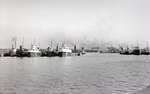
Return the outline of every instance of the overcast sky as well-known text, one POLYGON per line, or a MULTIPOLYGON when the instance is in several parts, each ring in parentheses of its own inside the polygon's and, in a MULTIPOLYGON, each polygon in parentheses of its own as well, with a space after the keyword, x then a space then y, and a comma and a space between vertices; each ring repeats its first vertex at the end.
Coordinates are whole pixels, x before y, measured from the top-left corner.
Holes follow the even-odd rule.
POLYGON ((150 4, 150 0, 0 0, 0 48, 6 47, 10 47, 10 41, 13 36, 17 36, 20 41, 23 37, 25 41, 25 45, 29 45, 34 40, 38 40, 43 47, 47 46, 49 41, 53 39, 54 40, 68 40, 68 39, 76 41, 85 39, 88 40, 108 41, 119 42, 127 42, 134 43, 138 41, 141 43, 145 43, 150 42, 150 4))

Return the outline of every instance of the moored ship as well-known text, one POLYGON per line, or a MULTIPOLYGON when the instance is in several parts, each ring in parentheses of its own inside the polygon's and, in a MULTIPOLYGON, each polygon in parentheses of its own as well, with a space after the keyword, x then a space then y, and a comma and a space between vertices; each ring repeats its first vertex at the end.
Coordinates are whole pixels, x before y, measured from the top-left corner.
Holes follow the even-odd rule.
POLYGON ((66 47, 63 47, 59 50, 58 55, 59 56, 63 57, 64 56, 71 56, 72 55, 72 51, 69 47, 65 46, 66 47))
POLYGON ((135 46, 137 47, 134 47, 131 53, 133 55, 140 55, 141 53, 140 54, 140 50, 139 46, 135 46))
POLYGON ((150 53, 148 46, 147 48, 141 49, 141 55, 149 55, 150 53))
POLYGON ((40 47, 36 45, 32 45, 30 50, 28 50, 28 53, 30 57, 36 57, 41 56, 41 52, 39 48, 40 47))
POLYGON ((131 52, 129 49, 128 45, 126 48, 120 47, 120 54, 127 55, 129 55, 131 52))

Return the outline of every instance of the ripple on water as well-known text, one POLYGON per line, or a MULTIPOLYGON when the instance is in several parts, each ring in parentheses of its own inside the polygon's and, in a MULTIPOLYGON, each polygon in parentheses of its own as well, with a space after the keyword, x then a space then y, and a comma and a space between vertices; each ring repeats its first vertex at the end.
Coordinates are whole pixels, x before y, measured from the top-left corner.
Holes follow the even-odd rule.
POLYGON ((17 58, 9 58, 1 57, 0 60, 0 94, 132 94, 139 90, 143 89, 144 88, 149 85, 150 81, 150 62, 149 64, 150 58, 146 56, 125 56, 114 54, 87 54, 87 55, 79 57, 59 58, 60 57, 50 58, 21 58, 23 59, 17 58))

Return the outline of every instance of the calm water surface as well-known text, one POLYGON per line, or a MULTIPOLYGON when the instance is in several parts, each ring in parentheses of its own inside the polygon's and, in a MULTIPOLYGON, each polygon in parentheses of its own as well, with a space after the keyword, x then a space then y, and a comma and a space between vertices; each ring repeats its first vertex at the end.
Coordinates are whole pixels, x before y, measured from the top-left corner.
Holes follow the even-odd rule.
POLYGON ((146 87, 150 84, 150 56, 126 56, 115 54, 86 54, 85 56, 75 57, 62 57, 64 58, 57 57, 53 57, 47 58, 49 57, 27 58, 4 57, 0 57, 0 94, 133 94, 139 90, 140 90, 146 87))

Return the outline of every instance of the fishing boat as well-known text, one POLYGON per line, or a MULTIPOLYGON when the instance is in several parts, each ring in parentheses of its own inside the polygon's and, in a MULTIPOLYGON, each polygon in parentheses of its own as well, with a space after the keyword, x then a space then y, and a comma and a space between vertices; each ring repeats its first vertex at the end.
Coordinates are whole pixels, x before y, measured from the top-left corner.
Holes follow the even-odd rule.
POLYGON ((30 50, 28 50, 28 53, 30 57, 37 57, 41 56, 41 52, 39 48, 40 47, 36 45, 32 45, 30 50))
POLYGON ((147 48, 141 49, 141 55, 149 55, 150 53, 148 46, 147 48))
POLYGON ((72 51, 69 47, 65 46, 61 48, 58 53, 58 56, 62 57, 65 56, 71 56, 72 55, 72 51))
POLYGON ((125 55, 130 55, 131 52, 130 51, 128 45, 126 48, 120 47, 120 54, 125 55))
POLYGON ((14 49, 10 50, 10 56, 13 56, 11 57, 16 56, 16 53, 17 49, 16 48, 12 48, 14 49))
POLYGON ((141 53, 140 54, 140 50, 139 46, 135 46, 137 47, 134 47, 131 53, 133 55, 140 55, 141 53))

